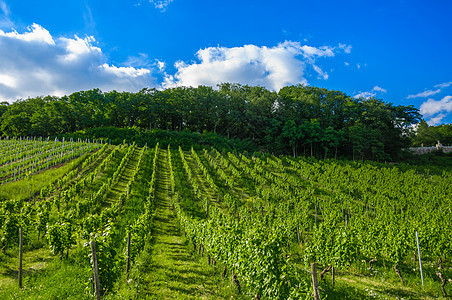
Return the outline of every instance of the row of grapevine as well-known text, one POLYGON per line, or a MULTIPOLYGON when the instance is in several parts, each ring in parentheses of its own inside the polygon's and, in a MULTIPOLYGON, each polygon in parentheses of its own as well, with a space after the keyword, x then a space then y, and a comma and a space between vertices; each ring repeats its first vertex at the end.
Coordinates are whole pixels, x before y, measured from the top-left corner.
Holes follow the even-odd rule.
POLYGON ((390 265, 403 282, 405 272, 416 272, 416 265, 409 259, 417 247, 415 237, 417 231, 423 259, 428 261, 429 275, 452 255, 451 231, 452 177, 449 173, 432 174, 404 166, 398 167, 359 162, 349 163, 334 160, 324 161, 257 154, 252 156, 230 153, 221 153, 215 149, 201 151, 176 149, 138 148, 134 145, 122 145, 114 147, 103 145, 99 151, 83 155, 79 164, 59 179, 42 189, 37 201, 11 200, 0 202, 0 231, 3 251, 17 242, 14 235, 19 225, 25 228, 25 240, 35 234, 40 238, 45 237, 51 251, 62 258, 77 244, 96 240, 101 269, 101 281, 104 291, 111 289, 120 276, 124 261, 125 237, 129 231, 132 237, 132 262, 151 239, 158 185, 166 183, 158 180, 165 168, 169 174, 169 195, 182 229, 195 251, 208 258, 208 263, 221 264, 225 273, 231 273, 235 284, 248 296, 276 299, 300 298, 310 294, 309 274, 302 270, 315 261, 323 270, 322 274, 332 270, 347 271, 351 265, 361 265, 363 260, 373 266, 390 265), (160 163, 167 152, 167 163, 160 163))
MULTIPOLYGON (((210 208, 208 219, 199 219, 187 213, 176 199, 188 197, 176 191, 173 203, 178 217, 187 237, 193 244, 195 248, 199 248, 209 257, 209 261, 219 262, 226 266, 225 270, 229 270, 233 273, 236 283, 251 291, 258 297, 263 297, 275 299, 286 299, 290 297, 298 298, 306 292, 307 285, 304 277, 299 274, 284 251, 279 251, 285 237, 285 229, 277 226, 269 228, 257 219, 248 220, 244 218, 240 220, 233 216, 222 212, 220 208, 214 207, 210 208)), ((179 155, 187 177, 189 172, 185 169, 188 164, 184 163, 185 156, 179 155)), ((175 169, 170 153, 168 163, 172 165, 170 170, 175 169)), ((185 175, 171 172, 170 177, 185 175)), ((172 178, 175 182, 184 182, 183 178, 176 180, 172 178)), ((182 191, 185 189, 181 189, 176 186, 176 190, 182 191)))
MULTIPOLYGON (((153 210, 152 200, 144 201, 148 196, 141 193, 144 185, 148 191, 149 179, 148 175, 150 170, 147 148, 142 148, 139 152, 134 145, 127 147, 121 145, 114 148, 104 145, 102 149, 85 157, 78 167, 69 172, 57 181, 43 189, 38 202, 30 202, 9 200, 1 203, 0 208, 0 234, 2 238, 4 251, 13 245, 17 244, 17 235, 12 234, 20 226, 24 228, 25 239, 36 234, 39 238, 45 236, 50 249, 53 253, 61 258, 68 255, 75 244, 86 243, 91 240, 95 240, 98 252, 101 281, 103 291, 111 290, 114 283, 120 276, 123 258, 119 249, 125 247, 124 238, 126 231, 130 231, 134 240, 132 253, 134 258, 144 247, 144 242, 150 238, 153 210), (134 169, 128 175, 124 175, 132 165, 134 169), (137 157, 137 161, 131 161, 131 157, 137 157), (126 208, 128 212, 127 217, 123 214, 126 208), (111 180, 115 173, 115 181, 111 180), (117 193, 119 185, 121 192, 117 193)), ((152 169, 156 170, 155 164, 152 169)))
POLYGON ((102 145, 96 144, 75 143, 53 142, 54 143, 26 140, 12 141, 7 141, 3 140, 3 143, 10 142, 8 148, 3 145, 4 153, 2 150, 2 155, 0 159, 0 182, 5 183, 9 181, 15 181, 39 171, 69 160, 91 151, 99 149, 102 145))
POLYGON ((203 150, 203 156, 216 175, 213 177, 201 162, 196 152, 192 150, 191 154, 203 176, 204 183, 191 180, 194 176, 184 153, 179 150, 182 165, 189 182, 196 195, 200 185, 205 185, 213 193, 218 192, 215 181, 220 179, 230 191, 220 188, 224 199, 229 199, 235 185, 231 183, 246 180, 252 181, 251 197, 253 201, 247 203, 248 208, 240 210, 237 214, 229 215, 217 208, 210 208, 208 220, 198 220, 187 214, 179 204, 178 214, 184 227, 195 245, 202 245, 209 252, 204 240, 211 229, 207 222, 215 222, 213 228, 219 228, 228 217, 235 222, 261 222, 270 215, 273 221, 266 225, 267 229, 278 224, 284 227, 286 235, 281 235, 281 245, 289 245, 294 242, 303 245, 301 254, 302 260, 296 262, 302 267, 311 262, 317 262, 328 270, 346 268, 351 264, 362 261, 382 261, 392 264, 397 275, 403 280, 403 273, 400 266, 416 248, 415 231, 419 233, 422 254, 425 259, 443 261, 452 254, 452 244, 450 240, 450 222, 451 195, 449 174, 426 176, 410 170, 402 172, 395 167, 376 166, 369 164, 358 163, 354 165, 333 161, 318 161, 310 159, 299 159, 258 156, 250 157, 228 153, 226 158, 216 150, 203 150), (242 170, 243 175, 239 176, 234 170, 242 170), (260 210, 256 208, 256 202, 261 205, 260 210))

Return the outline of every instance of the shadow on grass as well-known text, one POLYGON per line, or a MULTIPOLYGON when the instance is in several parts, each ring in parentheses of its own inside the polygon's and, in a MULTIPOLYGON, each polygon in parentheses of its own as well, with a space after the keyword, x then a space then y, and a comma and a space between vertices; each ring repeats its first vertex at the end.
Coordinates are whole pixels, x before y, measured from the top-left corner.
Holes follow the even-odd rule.
POLYGON ((379 290, 381 293, 388 294, 398 299, 400 298, 407 299, 418 299, 419 297, 419 295, 411 291, 401 289, 399 288, 395 288, 389 287, 387 288, 386 288, 379 290))
POLYGON ((324 298, 326 293, 329 299, 336 300, 342 300, 363 299, 375 299, 372 294, 368 294, 364 291, 348 285, 338 284, 333 288, 329 285, 321 284, 320 292, 323 292, 324 298))
POLYGON ((179 262, 187 262, 196 263, 196 258, 195 260, 192 256, 188 255, 178 254, 180 255, 168 255, 168 258, 171 260, 175 261, 176 263, 179 262))

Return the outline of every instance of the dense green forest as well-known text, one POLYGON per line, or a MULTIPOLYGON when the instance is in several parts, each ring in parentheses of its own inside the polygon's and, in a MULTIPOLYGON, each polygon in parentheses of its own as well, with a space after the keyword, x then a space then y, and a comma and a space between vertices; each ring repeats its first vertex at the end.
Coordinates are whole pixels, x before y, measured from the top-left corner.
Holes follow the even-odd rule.
POLYGON ((412 106, 397 106, 375 98, 365 99, 356 99, 341 92, 303 85, 283 87, 279 92, 272 92, 262 87, 225 83, 215 88, 203 86, 196 88, 182 87, 160 90, 146 88, 136 93, 111 91, 103 92, 98 89, 76 92, 68 96, 59 97, 51 96, 22 99, 10 104, 3 102, 0 106, 0 133, 4 136, 55 136, 67 133, 95 128, 114 127, 118 128, 133 127, 149 130, 162 130, 178 132, 188 131, 192 133, 212 133, 229 139, 244 140, 246 145, 254 145, 259 150, 264 150, 276 154, 304 155, 322 158, 341 156, 356 159, 393 160, 400 158, 400 150, 410 145, 412 133, 411 125, 419 122, 421 117, 418 110, 412 106))
POLYGON ((419 124, 417 128, 416 134, 413 138, 413 146, 432 146, 436 145, 439 140, 443 145, 452 145, 452 124, 443 125, 435 126, 429 126, 423 119, 419 124))

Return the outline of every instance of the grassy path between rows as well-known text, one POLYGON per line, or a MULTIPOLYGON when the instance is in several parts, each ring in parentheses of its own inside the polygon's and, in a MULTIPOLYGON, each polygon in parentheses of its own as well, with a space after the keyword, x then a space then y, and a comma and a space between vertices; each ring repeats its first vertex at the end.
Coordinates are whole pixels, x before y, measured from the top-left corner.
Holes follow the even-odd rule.
POLYGON ((223 282, 220 275, 222 270, 218 267, 209 266, 206 262, 202 261, 200 257, 194 254, 191 248, 187 244, 182 232, 179 228, 179 224, 171 205, 169 197, 169 172, 167 166, 167 150, 160 150, 158 165, 159 163, 156 186, 156 210, 154 222, 154 243, 151 250, 152 254, 148 266, 141 266, 148 270, 142 279, 142 285, 145 290, 146 297, 160 299, 223 299, 230 298, 232 294, 229 280, 223 282))

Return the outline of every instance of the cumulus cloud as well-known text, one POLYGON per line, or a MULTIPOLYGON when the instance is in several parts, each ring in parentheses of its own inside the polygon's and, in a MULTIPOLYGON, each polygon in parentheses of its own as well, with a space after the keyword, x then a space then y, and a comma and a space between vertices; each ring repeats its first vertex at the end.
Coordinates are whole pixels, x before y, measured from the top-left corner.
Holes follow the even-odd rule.
MULTIPOLYGON (((448 114, 452 113, 452 96, 448 95, 439 100, 430 98, 422 103, 420 107, 420 112, 424 117, 428 118, 426 122, 430 125, 439 125, 448 114)), ((441 93, 443 89, 447 88, 452 85, 452 81, 450 82, 446 82, 435 85, 433 89, 426 90, 417 94, 407 96, 407 99, 420 98, 426 98, 441 93)))
POLYGON ((105 63, 100 67, 108 73, 114 74, 115 75, 120 78, 125 78, 129 77, 134 78, 150 74, 150 70, 148 69, 143 68, 137 69, 133 67, 121 67, 111 66, 105 63))
POLYGON ((382 93, 386 93, 387 91, 387 90, 383 88, 378 86, 374 86, 373 90, 372 91, 380 92, 382 93))
POLYGON ((25 33, 20 33, 16 31, 6 32, 0 30, 0 82, 0 100, 6 100, 10 101, 31 96, 46 95, 62 95, 76 91, 97 88, 104 90, 114 89, 119 90, 135 91, 147 86, 156 86, 150 68, 136 68, 130 65, 118 66, 108 64, 107 58, 96 44, 94 37, 53 37, 48 30, 37 24, 32 24, 25 33))
POLYGON ((0 85, 3 85, 7 87, 13 88, 17 86, 17 79, 12 76, 5 74, 0 74, 0 85))
POLYGON ((244 84, 265 86, 270 89, 277 90, 287 85, 298 84, 308 84, 304 76, 308 65, 318 74, 320 78, 327 79, 329 75, 315 63, 318 58, 335 56, 337 48, 328 46, 316 47, 302 45, 298 42, 287 41, 272 47, 249 45, 231 48, 223 47, 211 47, 199 50, 196 54, 199 62, 186 63, 179 60, 175 65, 177 72, 173 75, 166 74, 162 87, 210 85, 214 86, 223 82, 238 82, 244 84))
POLYGON ((440 100, 429 99, 425 102, 421 104, 420 109, 420 113, 426 117, 430 117, 430 120, 427 121, 431 125, 435 125, 441 122, 441 120, 445 117, 447 113, 452 113, 452 96, 446 96, 440 100))
POLYGON ((371 91, 360 92, 354 96, 354 98, 359 99, 368 99, 377 95, 377 93, 386 93, 387 91, 387 90, 383 88, 375 85, 371 91))
POLYGON ((198 62, 188 62, 179 61, 175 63, 176 72, 171 74, 166 74, 166 63, 157 59, 150 59, 146 54, 140 53, 136 56, 131 56, 121 65, 112 64, 92 36, 67 36, 59 37, 53 36, 48 30, 37 24, 33 24, 24 32, 11 31, 7 32, 0 30, 0 94, 0 100, 13 101, 17 99, 45 95, 63 95, 77 91, 98 88, 103 90, 136 91, 144 87, 155 87, 166 88, 178 86, 193 86, 206 85, 215 86, 220 83, 229 82, 263 86, 273 90, 278 90, 285 86, 295 84, 308 84, 305 74, 310 72, 325 80, 330 76, 318 64, 318 60, 333 57, 338 53, 346 53, 345 49, 351 49, 347 45, 314 47, 296 42, 287 41, 272 47, 249 45, 231 48, 221 47, 211 47, 199 50, 196 54, 198 62), (159 85, 155 76, 165 76, 159 85))
POLYGON ((441 124, 443 119, 446 117, 446 114, 440 114, 438 115, 434 117, 433 117, 427 121, 427 124, 431 126, 433 126, 441 124))
POLYGON ((37 24, 32 24, 28 29, 29 31, 22 34, 19 34, 17 31, 7 32, 0 30, 0 37, 12 38, 13 39, 20 40, 28 42, 45 43, 52 45, 56 44, 55 43, 52 37, 48 31, 39 25, 37 24))
POLYGON ((82 39, 77 36, 73 38, 60 38, 61 44, 65 50, 65 54, 60 56, 61 60, 65 62, 76 62, 82 59, 87 56, 93 55, 97 56, 98 55, 102 55, 102 52, 100 48, 93 45, 92 43, 95 42, 94 37, 90 36, 82 39))

